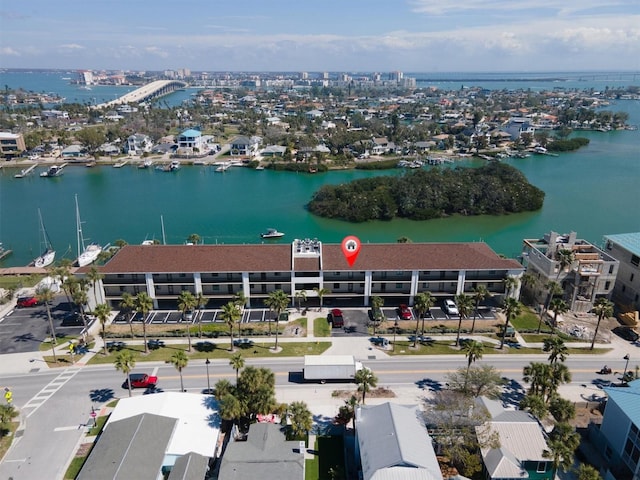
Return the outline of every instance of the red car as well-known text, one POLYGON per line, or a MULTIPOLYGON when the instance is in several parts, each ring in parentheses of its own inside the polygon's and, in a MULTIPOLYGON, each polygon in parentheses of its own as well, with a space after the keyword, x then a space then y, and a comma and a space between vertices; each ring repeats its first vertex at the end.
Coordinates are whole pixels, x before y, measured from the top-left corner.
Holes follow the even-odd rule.
POLYGON ((28 297, 19 297, 17 301, 17 308, 33 307, 38 305, 39 303, 36 297, 30 296, 28 297))
POLYGON ((401 304, 398 309, 400 318, 405 320, 409 320, 412 319, 412 314, 408 306, 404 304, 401 304))
MULTIPOLYGON (((134 374, 130 374, 129 377, 131 385, 131 388, 155 388, 158 380, 158 376, 151 376, 147 374, 141 373, 136 373, 134 374)), ((122 386, 124 388, 128 388, 128 383, 129 382, 125 381, 122 386)))
POLYGON ((344 321, 343 314, 341 310, 337 308, 335 308, 330 311, 328 318, 328 321, 332 324, 332 328, 342 328, 344 325, 344 321))

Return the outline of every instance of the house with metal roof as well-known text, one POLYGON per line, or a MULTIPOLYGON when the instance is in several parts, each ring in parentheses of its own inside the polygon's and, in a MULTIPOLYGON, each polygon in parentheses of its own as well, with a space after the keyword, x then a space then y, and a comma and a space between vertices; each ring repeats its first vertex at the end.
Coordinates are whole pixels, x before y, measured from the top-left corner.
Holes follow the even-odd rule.
POLYGON ((178 135, 177 139, 178 149, 178 153, 182 155, 204 153, 206 149, 206 144, 201 131, 193 129, 187 129, 178 135))
POLYGON ((603 389, 607 395, 607 399, 602 421, 599 427, 594 424, 589 424, 589 439, 602 456, 602 465, 605 470, 603 478, 620 480, 632 478, 636 479, 640 478, 640 379, 628 382, 627 386, 613 387, 607 387, 603 389))
POLYGON ((287 441, 282 426, 270 423, 255 423, 250 425, 246 441, 231 440, 222 457, 218 480, 241 480, 250 479, 273 480, 303 480, 305 476, 305 470, 304 447, 304 442, 292 441, 287 441))
POLYGON ((640 312, 640 232, 608 235, 605 236, 605 249, 609 254, 620 262, 613 292, 613 300, 621 306, 629 306, 640 312))
POLYGON ((356 454, 360 457, 361 477, 365 480, 442 480, 442 474, 436 457, 431 438, 428 433, 419 407, 400 405, 387 402, 376 406, 359 406, 356 412, 356 454))
POLYGON ((499 402, 482 397, 481 402, 487 410, 491 419, 475 429, 481 448, 484 474, 488 480, 498 479, 502 480, 529 479, 533 480, 554 479, 554 473, 551 459, 544 456, 544 451, 548 448, 545 434, 538 420, 529 413, 521 410, 508 410, 503 408, 499 402), (490 441, 496 437, 498 442, 490 441))
POLYGON ((132 478, 154 480, 178 469, 172 478, 189 480, 204 477, 209 467, 209 461, 217 455, 218 438, 220 434, 220 420, 215 399, 208 395, 193 394, 181 392, 164 392, 121 399, 111 414, 101 434, 77 478, 95 480, 110 479, 123 480, 132 478))

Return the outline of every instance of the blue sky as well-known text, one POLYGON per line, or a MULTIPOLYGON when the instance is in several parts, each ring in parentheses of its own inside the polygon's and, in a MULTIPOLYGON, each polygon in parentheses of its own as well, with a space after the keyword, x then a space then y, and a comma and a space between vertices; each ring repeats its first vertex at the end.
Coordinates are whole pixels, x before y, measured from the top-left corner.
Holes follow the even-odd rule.
POLYGON ((0 68, 40 68, 158 70, 183 68, 212 71, 402 71, 413 72, 640 70, 640 0, 338 0, 234 0, 0 0, 0 68))

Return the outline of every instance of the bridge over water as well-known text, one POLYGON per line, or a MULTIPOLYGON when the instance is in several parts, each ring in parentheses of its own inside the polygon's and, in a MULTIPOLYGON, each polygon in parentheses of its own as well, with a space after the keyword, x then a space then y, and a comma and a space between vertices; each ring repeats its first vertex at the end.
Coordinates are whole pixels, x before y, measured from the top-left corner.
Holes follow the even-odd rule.
POLYGON ((179 89, 185 88, 188 85, 184 82, 173 80, 157 80, 141 87, 124 95, 117 99, 97 105, 95 108, 109 107, 121 104, 136 103, 142 103, 171 93, 179 89))

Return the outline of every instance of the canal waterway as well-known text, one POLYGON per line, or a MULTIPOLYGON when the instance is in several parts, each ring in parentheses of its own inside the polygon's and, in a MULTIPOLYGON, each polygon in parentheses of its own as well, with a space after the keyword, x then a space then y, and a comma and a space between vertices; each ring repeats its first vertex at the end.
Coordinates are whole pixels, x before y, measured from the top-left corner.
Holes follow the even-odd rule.
MULTIPOLYGON (((592 141, 588 146, 576 152, 563 153, 558 156, 534 155, 528 158, 506 160, 522 171, 530 182, 546 192, 544 207, 539 211, 507 216, 454 217, 427 221, 398 220, 357 224, 315 217, 304 208, 317 188, 327 183, 336 184, 374 175, 403 173, 399 170, 382 172, 340 171, 312 174, 230 168, 223 174, 208 166, 188 166, 170 174, 153 169, 143 170, 128 165, 123 168, 68 166, 63 177, 41 179, 37 174, 21 179, 14 179, 15 169, 3 168, 0 172, 0 241, 14 253, 2 261, 1 266, 25 265, 41 252, 37 209, 41 210, 43 219, 52 242, 60 257, 76 258, 77 254, 74 194, 78 195, 84 238, 103 244, 123 239, 130 243, 139 243, 146 239, 162 240, 161 217, 164 223, 167 243, 183 243, 191 233, 198 233, 206 243, 261 243, 259 234, 271 226, 287 234, 277 242, 287 243, 296 238, 317 238, 326 243, 336 243, 349 234, 357 235, 363 242, 393 242, 403 236, 415 241, 485 241, 497 252, 513 257, 519 254, 523 238, 538 238, 551 229, 560 232, 577 231, 579 236, 599 245, 606 234, 640 231, 640 131, 578 132, 592 141)), ((629 112, 629 124, 640 125, 640 101, 617 101, 607 109, 629 112)), ((460 165, 478 165, 477 161, 465 161, 460 165)))

